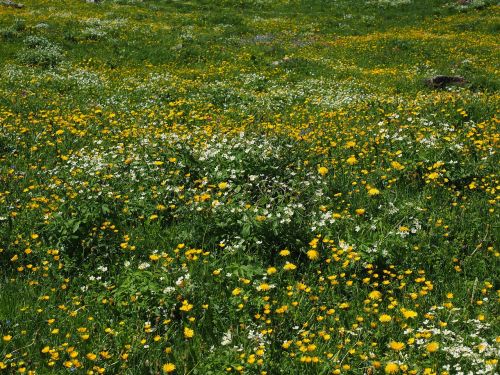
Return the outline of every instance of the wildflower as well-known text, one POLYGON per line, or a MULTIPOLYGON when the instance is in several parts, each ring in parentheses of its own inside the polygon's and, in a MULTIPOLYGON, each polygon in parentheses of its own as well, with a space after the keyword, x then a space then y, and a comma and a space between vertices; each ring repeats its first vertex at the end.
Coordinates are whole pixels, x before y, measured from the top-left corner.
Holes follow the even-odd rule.
POLYGON ((279 253, 280 256, 286 256, 290 255, 290 251, 287 249, 283 249, 285 250, 281 250, 279 253))
POLYGON ((352 155, 346 160, 347 164, 352 165, 356 164, 358 161, 354 155, 352 155))
POLYGON ((439 348, 439 344, 436 342, 431 342, 427 344, 426 347, 427 352, 431 353, 436 352, 439 348))
POLYGON ((165 363, 162 368, 163 372, 168 373, 174 372, 176 368, 176 366, 172 363, 165 363))
POLYGON ((278 270, 274 267, 269 267, 267 270, 267 274, 270 275, 275 274, 277 271, 278 270))
POLYGON ((267 291, 271 289, 271 286, 270 285, 266 283, 264 283, 260 284, 257 288, 257 290, 262 291, 267 291))
POLYGON ((368 191, 368 195, 371 196, 375 196, 380 194, 380 191, 376 188, 370 188, 368 191))
POLYGON ((382 293, 376 290, 373 291, 368 294, 368 297, 373 300, 380 299, 382 297, 382 293))
POLYGON ((365 209, 361 208, 355 210, 356 214, 360 216, 364 214, 366 211, 365 209))
POLYGON ((391 321, 392 319, 391 315, 383 314, 379 317, 379 321, 383 323, 386 323, 391 321))
POLYGON ((407 319, 414 318, 418 316, 417 312, 411 310, 403 309, 402 310, 403 316, 407 319))
POLYGON ((182 305, 179 309, 179 310, 187 312, 191 310, 193 307, 194 306, 187 301, 188 300, 183 300, 182 305))
POLYGON ((431 173, 427 176, 429 180, 436 180, 439 176, 440 175, 436 172, 433 172, 431 173))
POLYGON ((242 291, 241 288, 235 288, 234 290, 233 288, 232 294, 233 296, 237 296, 242 293, 240 292, 242 291))
POLYGON ((405 168, 403 165, 396 161, 392 161, 394 162, 391 162, 391 166, 392 168, 397 170, 401 170, 405 168))
POLYGON ((286 262, 286 263, 283 268, 283 269, 288 271, 289 270, 294 270, 298 267, 292 263, 286 262))
POLYGON ((393 362, 388 362, 384 369, 384 370, 386 374, 395 374, 399 372, 399 366, 398 364, 393 362))
POLYGON ((222 182, 218 184, 218 188, 221 190, 223 190, 227 188, 228 187, 228 183, 226 182, 222 182))
POLYGON ((3 337, 3 341, 7 342, 11 341, 12 337, 11 335, 6 335, 4 336, 3 337))
POLYGON ((194 330, 187 327, 184 327, 184 337, 188 339, 192 338, 194 335, 194 330))
POLYGON ((322 176, 326 175, 328 173, 328 169, 325 167, 320 166, 319 168, 318 166, 318 173, 322 176))
POLYGON ((319 252, 315 250, 311 249, 312 250, 307 251, 307 255, 310 260, 317 260, 319 257, 319 252))
POLYGON ((392 341, 389 343, 389 347, 393 350, 396 351, 400 351, 404 349, 405 348, 405 344, 403 342, 399 342, 392 341))

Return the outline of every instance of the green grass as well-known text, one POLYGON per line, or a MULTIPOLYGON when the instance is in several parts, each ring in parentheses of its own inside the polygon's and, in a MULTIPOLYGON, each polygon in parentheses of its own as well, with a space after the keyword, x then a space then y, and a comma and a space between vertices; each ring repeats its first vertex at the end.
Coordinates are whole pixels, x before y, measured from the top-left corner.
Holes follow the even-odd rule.
POLYGON ((350 374, 399 373, 412 374, 497 373, 500 350, 499 312, 498 127, 498 42, 499 8, 495 1, 475 0, 462 5, 454 1, 243 0, 143 1, 46 1, 25 1, 22 10, 0 6, 0 373, 155 374, 172 371, 181 374, 350 374), (432 90, 424 80, 439 74, 464 76, 465 85, 432 90))

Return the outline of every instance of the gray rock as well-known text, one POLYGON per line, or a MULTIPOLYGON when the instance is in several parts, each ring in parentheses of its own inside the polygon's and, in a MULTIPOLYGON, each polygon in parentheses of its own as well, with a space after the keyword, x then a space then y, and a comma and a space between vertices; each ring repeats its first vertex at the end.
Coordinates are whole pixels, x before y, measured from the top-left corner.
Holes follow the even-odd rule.
POLYGON ((454 85, 462 85, 466 83, 466 81, 463 77, 457 76, 436 75, 438 76, 435 76, 425 80, 425 84, 428 86, 432 88, 443 88, 447 86, 454 85))
POLYGON ((0 0, 0 5, 8 7, 18 8, 19 9, 24 7, 24 5, 19 3, 16 3, 10 0, 0 0))

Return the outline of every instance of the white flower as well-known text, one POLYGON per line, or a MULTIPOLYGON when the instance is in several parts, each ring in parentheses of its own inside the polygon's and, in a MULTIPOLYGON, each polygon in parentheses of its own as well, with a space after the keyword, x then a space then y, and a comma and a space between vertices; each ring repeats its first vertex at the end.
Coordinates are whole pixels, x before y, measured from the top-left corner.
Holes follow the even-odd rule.
POLYGON ((232 341, 232 335, 230 330, 229 330, 223 335, 222 339, 221 344, 223 346, 229 345, 232 341))

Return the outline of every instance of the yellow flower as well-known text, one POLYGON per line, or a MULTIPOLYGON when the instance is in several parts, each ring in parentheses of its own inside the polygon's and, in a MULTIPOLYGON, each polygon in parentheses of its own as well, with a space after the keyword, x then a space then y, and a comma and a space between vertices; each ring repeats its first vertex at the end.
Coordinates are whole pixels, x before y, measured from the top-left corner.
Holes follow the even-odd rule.
POLYGON ((370 188, 368 191, 368 195, 371 196, 375 196, 380 194, 380 191, 378 189, 374 188, 370 188))
POLYGON ((260 284, 257 288, 257 290, 262 291, 267 291, 271 289, 270 285, 266 283, 264 283, 260 284))
POLYGON ((88 353, 86 356, 86 358, 92 361, 94 361, 97 357, 97 355, 93 353, 88 353))
POLYGON ((175 371, 176 367, 173 363, 165 363, 162 368, 164 373, 170 373, 175 371))
POLYGON ((227 188, 228 187, 228 183, 226 182, 222 182, 218 184, 218 188, 221 190, 223 190, 227 188))
POLYGON ((368 297, 373 300, 380 299, 382 297, 382 293, 376 290, 373 291, 368 294, 368 297))
POLYGON ((192 303, 191 305, 187 300, 185 300, 182 302, 182 306, 179 309, 179 310, 187 312, 191 310, 193 307, 192 303))
POLYGON ((357 209, 355 210, 356 214, 361 216, 362 215, 366 212, 366 210, 362 208, 357 209))
POLYGON ((396 161, 395 161, 391 162, 391 164, 392 168, 397 170, 401 170, 405 168, 403 165, 396 161))
POLYGON ((284 266, 283 269, 288 271, 289 270, 294 270, 298 267, 292 263, 287 262, 284 266))
POLYGON ((102 351, 99 353, 103 359, 108 359, 112 357, 110 353, 107 351, 102 351))
POLYGON ((310 260, 315 260, 319 258, 319 252, 315 250, 311 249, 312 250, 307 251, 307 255, 310 260))
POLYGON ((3 341, 7 342, 11 341, 12 337, 11 335, 6 335, 4 336, 3 337, 3 341))
POLYGON ((429 180, 434 180, 438 178, 439 176, 440 175, 436 172, 433 172, 429 174, 428 177, 429 180))
POLYGON ((383 314, 379 317, 379 321, 383 323, 386 323, 391 321, 392 319, 391 315, 383 314))
POLYGON ((267 270, 267 274, 270 275, 275 274, 277 271, 278 270, 274 267, 269 267, 267 270))
POLYGON ((439 344, 436 342, 431 342, 426 345, 426 350, 430 353, 436 352, 439 348, 439 344))
POLYGON ((411 310, 403 309, 402 310, 403 315, 406 319, 413 318, 414 318, 418 316, 417 312, 411 310))
POLYGON ((234 296, 238 296, 237 295, 241 294, 241 288, 236 288, 232 291, 232 295, 234 296))
POLYGON ((356 164, 358 161, 354 155, 352 155, 346 160, 347 164, 352 165, 356 164))
POLYGON ((322 176, 326 175, 328 173, 328 169, 325 167, 318 167, 318 173, 322 176))
POLYGON ((194 335, 194 330, 187 327, 184 327, 184 337, 190 339, 188 338, 192 338, 194 335))
POLYGON ((393 362, 388 362, 384 370, 386 374, 395 374, 399 372, 399 365, 393 362))
POLYGON ((280 256, 286 256, 290 255, 290 251, 287 249, 283 249, 285 250, 281 250, 279 253, 280 256))
POLYGON ((399 342, 391 341, 389 344, 389 346, 392 350, 399 351, 403 350, 405 348, 405 344, 403 342, 399 342))

